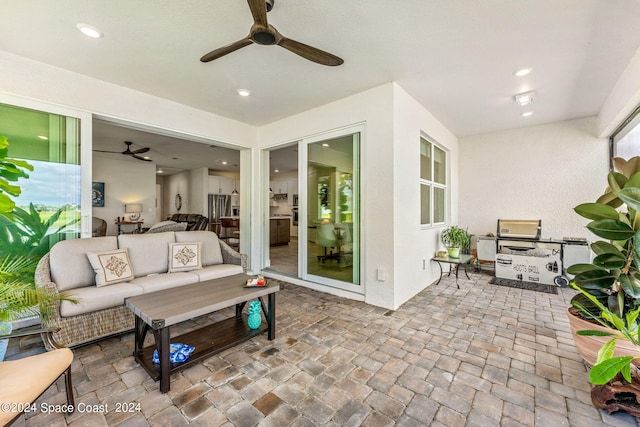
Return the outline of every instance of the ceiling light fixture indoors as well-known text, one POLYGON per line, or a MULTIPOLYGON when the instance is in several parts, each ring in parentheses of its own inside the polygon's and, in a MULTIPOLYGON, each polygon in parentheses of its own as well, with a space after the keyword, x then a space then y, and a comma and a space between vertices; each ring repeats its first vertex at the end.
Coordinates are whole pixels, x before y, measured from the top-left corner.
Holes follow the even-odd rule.
POLYGON ((103 33, 97 28, 88 24, 80 23, 75 26, 78 28, 79 32, 80 31, 85 35, 92 38, 99 38, 103 37, 103 33))
POLYGON ((533 115, 533 111, 529 111, 521 113, 521 116, 525 117, 529 117, 533 115))
POLYGON ((514 96, 514 100, 521 106, 525 106, 531 104, 535 98, 535 94, 534 90, 529 92, 522 93, 514 96))
POLYGON ((245 89, 238 89, 237 92, 240 96, 247 97, 252 93, 249 90, 245 89))
POLYGON ((531 73, 533 69, 534 68, 528 67, 526 68, 521 68, 514 71, 513 74, 514 76, 521 77, 525 76, 531 73))

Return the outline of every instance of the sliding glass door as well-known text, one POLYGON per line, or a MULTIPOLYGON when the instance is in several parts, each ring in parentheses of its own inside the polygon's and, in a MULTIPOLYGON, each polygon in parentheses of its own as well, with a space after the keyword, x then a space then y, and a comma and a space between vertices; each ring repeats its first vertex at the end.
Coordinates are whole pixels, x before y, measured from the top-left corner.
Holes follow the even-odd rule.
POLYGON ((360 281, 360 131, 318 140, 302 141, 306 148, 306 190, 304 200, 304 212, 300 211, 301 221, 306 228, 306 239, 301 246, 303 265, 303 279, 359 293, 363 293, 360 281))

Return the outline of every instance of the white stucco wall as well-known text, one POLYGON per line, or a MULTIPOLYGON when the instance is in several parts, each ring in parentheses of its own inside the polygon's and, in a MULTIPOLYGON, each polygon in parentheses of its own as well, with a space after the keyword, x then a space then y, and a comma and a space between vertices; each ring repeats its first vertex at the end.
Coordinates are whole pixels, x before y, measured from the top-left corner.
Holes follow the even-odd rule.
POLYGON ((447 178, 449 199, 447 205, 447 224, 457 224, 458 210, 458 139, 430 113, 400 87, 394 85, 394 130, 393 134, 394 190, 393 200, 394 248, 395 259, 394 268, 394 305, 397 307, 436 280, 439 273, 438 267, 429 261, 440 247, 439 238, 442 227, 423 227, 420 223, 421 202, 420 197, 420 135, 425 134, 447 152, 447 178))
POLYGON ((104 117, 124 120, 127 122, 164 129, 193 136, 246 147, 255 146, 258 131, 256 127, 161 98, 31 60, 0 50, 0 91, 16 95, 89 111, 104 117))
POLYGON ((592 117, 545 125, 491 133, 459 139, 460 224, 474 234, 496 233, 497 219, 542 219, 542 238, 583 237, 593 240, 585 226, 588 222, 573 212, 573 207, 581 203, 593 201, 603 192, 607 185, 606 176, 608 172, 608 144, 605 138, 597 138, 596 118, 592 117))
MULTIPOLYGON (((366 125, 361 146, 361 221, 362 225, 361 246, 362 273, 361 282, 366 292, 364 300, 371 304, 394 309, 394 242, 393 211, 394 155, 392 121, 394 83, 381 86, 264 126, 259 129, 259 141, 262 148, 274 146, 343 127, 361 123, 366 125), (384 281, 377 281, 377 272, 379 268, 384 269, 388 278, 384 281)), ((345 295, 347 294, 328 287, 320 287, 325 291, 345 295)), ((254 218, 253 230, 258 230, 259 218, 254 218)), ((257 173, 255 185, 259 188, 261 175, 257 173)), ((257 247, 252 253, 259 257, 260 251, 257 247)), ((252 235, 254 242, 259 234, 252 235)))
POLYGON ((116 217, 129 216, 125 213, 124 206, 127 203, 142 203, 144 212, 140 215, 146 228, 155 223, 156 210, 155 203, 155 165, 144 162, 116 160, 96 155, 93 160, 93 181, 105 183, 105 207, 92 207, 93 216, 104 219, 107 223, 107 235, 117 235, 116 217))
POLYGON ((609 95, 598 116, 598 126, 597 135, 604 137, 609 137, 612 133, 626 118, 636 107, 640 106, 640 73, 640 49, 638 49, 632 58, 609 95))

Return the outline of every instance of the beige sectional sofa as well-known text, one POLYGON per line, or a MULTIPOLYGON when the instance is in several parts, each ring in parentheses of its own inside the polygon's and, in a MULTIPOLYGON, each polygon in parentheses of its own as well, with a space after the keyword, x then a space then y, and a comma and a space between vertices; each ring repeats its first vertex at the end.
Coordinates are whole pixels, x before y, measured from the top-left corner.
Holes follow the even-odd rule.
POLYGON ((214 233, 207 231, 185 231, 148 234, 129 234, 62 241, 54 245, 49 253, 42 258, 38 265, 35 277, 36 285, 57 292, 64 292, 77 299, 77 304, 67 301, 60 302, 54 316, 45 325, 62 328, 53 336, 58 343, 68 347, 76 346, 133 329, 134 318, 130 310, 124 306, 124 300, 128 297, 245 272, 246 268, 246 256, 233 250, 214 233), (123 248, 128 256, 128 263, 122 271, 128 272, 128 279, 115 283, 100 281, 100 267, 96 267, 97 254, 108 254, 113 251, 122 253, 123 248), (199 255, 201 267, 184 267, 177 271, 169 256, 170 250, 178 249, 186 244, 197 244, 189 246, 199 255), (92 254, 92 265, 87 254, 92 254), (97 273, 99 279, 96 285, 97 273))

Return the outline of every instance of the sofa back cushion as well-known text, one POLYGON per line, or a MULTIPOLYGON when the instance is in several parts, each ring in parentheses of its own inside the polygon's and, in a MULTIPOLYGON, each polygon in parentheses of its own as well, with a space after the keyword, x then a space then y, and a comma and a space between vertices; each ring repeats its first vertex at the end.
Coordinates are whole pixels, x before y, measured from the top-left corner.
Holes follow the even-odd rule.
POLYGON ((52 281, 56 284, 58 290, 62 291, 86 286, 95 284, 95 272, 92 267, 87 256, 87 252, 99 252, 117 249, 117 238, 114 236, 105 236, 103 237, 88 238, 65 240, 57 243, 51 248, 50 255, 50 265, 52 281))
POLYGON ((168 265, 169 243, 175 243, 175 232, 162 232, 164 233, 140 234, 123 234, 118 236, 118 247, 122 249, 126 248, 128 251, 135 277, 145 276, 149 274, 160 273, 166 273, 168 270, 168 265))
POLYGON ((175 232, 175 238, 177 243, 184 243, 201 242, 202 255, 201 253, 202 266, 214 265, 223 263, 222 254, 218 237, 215 233, 208 231, 186 231, 184 232, 175 232))

